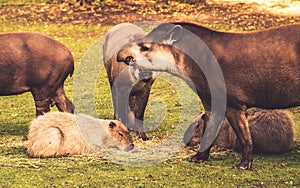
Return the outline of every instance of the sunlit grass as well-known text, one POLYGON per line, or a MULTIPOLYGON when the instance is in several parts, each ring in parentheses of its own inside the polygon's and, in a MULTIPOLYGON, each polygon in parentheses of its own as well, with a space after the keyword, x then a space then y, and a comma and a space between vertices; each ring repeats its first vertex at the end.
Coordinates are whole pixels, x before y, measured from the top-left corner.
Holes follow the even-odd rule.
MULTIPOLYGON (((154 165, 143 167, 135 167, 116 164, 95 155, 67 157, 47 159, 29 159, 26 154, 26 142, 21 139, 27 134, 29 122, 35 118, 35 110, 33 100, 29 92, 18 96, 0 97, 0 185, 4 187, 130 187, 178 187, 182 186, 191 187, 300 187, 300 181, 300 113, 298 108, 291 109, 296 123, 296 132, 295 143, 291 152, 277 156, 255 155, 253 171, 244 171, 232 170, 231 166, 240 161, 240 154, 226 150, 214 150, 209 161, 202 164, 188 163, 187 158, 195 153, 196 149, 184 149, 176 156, 171 158, 167 161, 154 165)), ((55 38, 69 47, 75 58, 76 70, 79 70, 79 65, 87 51, 92 48, 94 43, 103 37, 110 27, 90 26, 80 26, 36 23, 14 22, 0 20, 0 32, 26 31, 43 33, 55 38)), ((163 75, 153 86, 146 114, 146 126, 147 119, 152 121, 151 116, 157 107, 165 106, 165 118, 158 127, 148 134, 152 139, 146 143, 139 140, 135 140, 136 145, 148 145, 155 144, 162 139, 164 139, 173 132, 180 119, 184 119, 187 125, 197 114, 200 109, 190 109, 189 114, 183 117, 179 113, 184 107, 180 98, 186 96, 177 94, 176 88, 169 80, 169 75, 163 75)), ((110 90, 105 70, 102 68, 95 80, 96 88, 93 94, 96 100, 96 112, 99 118, 113 118, 113 113, 110 90)), ((73 93, 74 80, 77 72, 72 78, 68 78, 65 87, 68 96, 72 99, 73 93)), ((101 60, 100 50, 97 59, 101 60)), ((84 99, 78 103, 85 103, 84 99)), ((175 78, 170 78, 176 82, 175 78)), ((93 53, 97 53, 96 49, 93 53)))

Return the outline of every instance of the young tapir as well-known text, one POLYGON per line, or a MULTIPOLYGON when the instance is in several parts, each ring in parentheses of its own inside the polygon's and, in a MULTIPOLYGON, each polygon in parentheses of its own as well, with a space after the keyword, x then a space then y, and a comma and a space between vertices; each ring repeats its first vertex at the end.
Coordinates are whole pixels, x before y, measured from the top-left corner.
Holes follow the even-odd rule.
MULTIPOLYGON (((298 24, 279 27, 260 31, 240 33, 232 33, 215 31, 195 24, 187 23, 180 23, 170 24, 166 23, 160 25, 154 29, 143 39, 131 44, 118 52, 117 60, 143 70, 160 71, 167 71, 184 79, 188 84, 194 88, 201 100, 206 112, 212 112, 213 105, 217 103, 225 110, 225 114, 237 136, 241 145, 241 150, 242 158, 240 163, 234 166, 235 168, 244 169, 250 169, 252 165, 252 141, 246 115, 246 109, 252 107, 257 107, 265 109, 286 108, 300 105, 300 25, 298 24), (226 109, 221 105, 225 101, 226 109)), ((207 113, 208 117, 205 123, 207 123, 207 129, 215 124, 219 124, 222 114, 222 109, 212 114, 207 113)), ((208 160, 211 144, 196 154, 190 161, 199 162, 208 160)))
POLYGON ((128 67, 127 65, 118 63, 116 57, 119 50, 125 45, 137 38, 144 36, 144 31, 140 28, 133 24, 127 23, 122 23, 112 28, 106 35, 103 47, 103 60, 107 73, 111 89, 114 109, 114 114, 115 118, 123 122, 129 128, 137 132, 143 140, 149 140, 144 130, 143 123, 144 117, 144 113, 148 100, 151 87, 156 77, 150 72, 141 71, 132 67, 128 67))
POLYGON ((32 121, 29 128, 28 139, 28 156, 41 158, 52 157, 57 157, 67 155, 76 155, 93 153, 99 151, 103 148, 108 147, 112 147, 124 151, 132 150, 134 147, 132 139, 126 127, 118 120, 101 120, 84 114, 74 115, 69 113, 59 112, 49 112, 32 121))
POLYGON ((67 47, 55 40, 44 35, 36 33, 6 33, 4 34, 0 34, 0 85, 0 95, 14 95, 30 91, 32 93, 35 103, 37 116, 49 111, 50 111, 50 106, 55 104, 60 111, 68 112, 72 113, 74 109, 73 105, 69 100, 66 95, 63 88, 65 79, 73 74, 74 64, 73 56, 67 47))
MULTIPOLYGON (((294 122, 288 113, 282 110, 267 110, 254 107, 247 109, 247 117, 249 124, 250 131, 253 143, 253 153, 270 154, 278 154, 286 152, 290 150, 293 142, 294 134, 294 122)), ((241 146, 238 140, 236 135, 227 119, 225 118, 222 125, 214 144, 218 146, 239 151, 241 150, 241 146)), ((184 141, 187 146, 194 146, 200 143, 202 139, 205 128, 205 123, 206 114, 202 113, 191 123, 189 127, 186 131, 184 135, 184 141)))

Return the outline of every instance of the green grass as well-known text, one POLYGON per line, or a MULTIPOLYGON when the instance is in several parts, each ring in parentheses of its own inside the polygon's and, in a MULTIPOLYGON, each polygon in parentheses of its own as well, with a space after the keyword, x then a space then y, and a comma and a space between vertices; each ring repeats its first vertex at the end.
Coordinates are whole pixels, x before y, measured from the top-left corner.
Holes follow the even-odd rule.
MULTIPOLYGON (((240 154, 225 150, 214 150, 209 161, 203 164, 188 163, 187 158, 195 153, 196 149, 184 149, 177 155, 164 162, 144 167, 135 167, 117 164, 96 155, 80 156, 45 159, 29 159, 26 154, 26 143, 21 139, 27 134, 29 122, 35 118, 35 111, 33 101, 30 93, 20 95, 0 98, 0 187, 7 187, 139 187, 177 187, 181 186, 192 187, 293 187, 300 187, 300 114, 298 108, 291 109, 296 123, 296 132, 295 143, 291 152, 281 155, 272 156, 260 155, 255 155, 253 170, 249 171, 232 170, 231 166, 240 161, 240 154)), ((74 78, 80 78, 84 73, 82 67, 83 63, 90 63, 94 61, 88 58, 89 53, 98 53, 94 50, 101 44, 101 40, 110 27, 90 26, 79 26, 20 22, 16 23, 5 20, 0 20, 0 32, 21 31, 28 31, 45 33, 66 44, 71 50, 75 58, 77 71, 74 76, 66 81, 66 93, 71 99, 73 95, 74 78), (99 45, 93 45, 100 37, 99 45)), ((159 143, 173 133, 181 118, 187 124, 196 116, 198 109, 191 109, 183 117, 179 112, 185 107, 177 104, 183 103, 177 90, 178 86, 173 84, 180 81, 169 82, 169 75, 163 75, 155 84, 151 93, 149 107, 146 112, 149 126, 153 119, 151 115, 158 107, 165 106, 166 115, 160 126, 148 135, 153 139, 145 143, 136 140, 137 145, 143 145, 159 143)), ((81 96, 76 102, 83 108, 89 108, 84 97, 95 96, 96 102, 96 112, 99 118, 112 118, 113 114, 110 90, 105 71, 99 64, 88 66, 89 70, 100 73, 92 78, 93 83, 86 83, 96 87, 93 91, 85 90, 76 95, 81 96)), ((95 56, 95 62, 101 61, 101 55, 99 50, 99 56, 95 56)), ((188 96, 195 97, 186 90, 188 96)), ((185 103, 188 107, 193 104, 185 103)), ((91 75, 89 71, 86 75, 91 75)))

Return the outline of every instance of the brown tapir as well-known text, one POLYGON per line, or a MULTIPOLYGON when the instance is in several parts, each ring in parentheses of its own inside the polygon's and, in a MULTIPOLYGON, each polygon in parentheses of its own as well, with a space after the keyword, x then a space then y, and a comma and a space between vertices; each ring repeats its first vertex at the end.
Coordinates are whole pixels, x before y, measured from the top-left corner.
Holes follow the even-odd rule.
POLYGON ((127 128, 118 120, 100 120, 84 114, 74 115, 69 113, 59 112, 49 112, 32 121, 29 128, 28 139, 28 157, 37 157, 41 158, 62 156, 67 155, 76 155, 94 153, 101 150, 102 148, 113 147, 123 151, 128 151, 134 148, 133 142, 127 128))
MULTIPOLYGON (((247 117, 249 124, 250 131, 253 143, 253 152, 261 154, 278 154, 286 152, 290 150, 293 142, 294 134, 294 122, 288 113, 282 110, 267 110, 254 107, 247 109, 247 117)), ((222 126, 215 141, 214 140, 214 145, 234 150, 241 151, 241 146, 237 137, 226 117, 222 124, 222 126)), ((201 113, 189 126, 184 135, 184 142, 189 146, 194 146, 200 143, 202 139, 205 128, 204 124, 206 116, 205 113, 201 113)))
POLYGON ((36 33, 27 33, 10 33, 0 34, 0 73, 0 95, 4 96, 9 95, 14 95, 30 91, 32 93, 35 103, 37 116, 49 111, 50 111, 50 106, 55 104, 60 111, 73 113, 74 107, 67 97, 63 88, 65 79, 69 76, 72 76, 74 68, 74 62, 73 57, 68 48, 59 42, 47 36, 36 33))
POLYGON ((144 31, 140 28, 133 24, 127 23, 122 23, 112 28, 106 35, 103 47, 103 60, 107 73, 111 89, 113 102, 115 119, 122 121, 127 127, 137 132, 143 140, 149 140, 144 130, 143 123, 144 117, 144 113, 148 100, 151 87, 156 77, 150 72, 140 71, 127 66, 128 65, 118 63, 116 59, 117 53, 123 46, 131 42, 136 38, 144 36, 144 31))
MULTIPOLYGON (((300 105, 300 24, 283 26, 266 30, 251 32, 233 33, 216 31, 199 25, 188 23, 178 23, 170 24, 166 23, 158 26, 142 39, 122 49, 117 56, 118 61, 123 62, 141 70, 160 71, 167 71, 184 79, 194 90, 200 98, 208 116, 207 129, 211 129, 215 125, 219 126, 225 114, 241 144, 242 160, 234 167, 241 169, 250 169, 252 165, 252 141, 246 115, 246 108, 257 107, 265 109, 277 109, 293 107, 300 105)), ((212 142, 207 142, 203 140, 199 152, 190 161, 201 162, 208 159, 212 142)))

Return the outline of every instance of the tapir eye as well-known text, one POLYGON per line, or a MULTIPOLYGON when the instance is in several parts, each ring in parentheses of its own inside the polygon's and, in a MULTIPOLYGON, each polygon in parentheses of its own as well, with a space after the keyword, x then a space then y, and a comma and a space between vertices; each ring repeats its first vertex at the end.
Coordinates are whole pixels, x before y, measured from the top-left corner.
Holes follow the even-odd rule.
POLYGON ((143 51, 148 51, 149 49, 149 48, 145 46, 141 46, 140 51, 145 52, 143 51))
POLYGON ((124 133, 120 131, 119 130, 119 134, 122 138, 124 135, 124 133))

